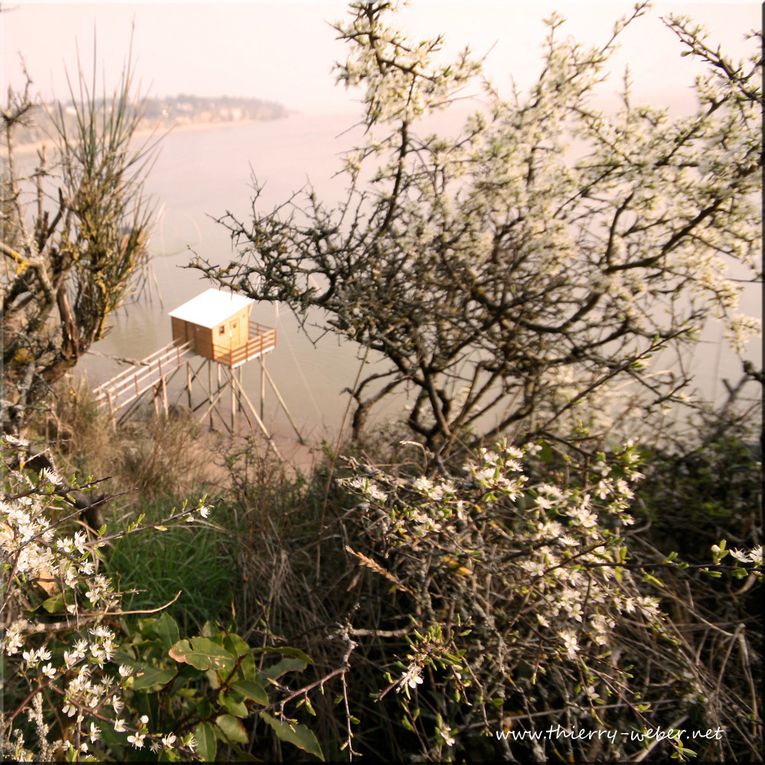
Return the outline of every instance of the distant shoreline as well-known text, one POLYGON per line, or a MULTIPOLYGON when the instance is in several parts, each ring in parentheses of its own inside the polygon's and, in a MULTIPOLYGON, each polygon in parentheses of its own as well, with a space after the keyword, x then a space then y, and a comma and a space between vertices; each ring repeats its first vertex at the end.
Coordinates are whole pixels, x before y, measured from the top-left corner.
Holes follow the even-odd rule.
MULTIPOLYGON (((289 112, 285 116, 268 119, 247 118, 236 120, 214 120, 210 121, 181 123, 171 126, 158 125, 154 127, 142 127, 135 131, 133 136, 134 140, 148 139, 155 138, 160 139, 166 135, 196 132, 209 129, 224 127, 231 127, 266 122, 273 122, 293 116, 299 112, 289 112)), ((52 148, 56 142, 52 139, 48 139, 16 145, 14 147, 14 156, 22 157, 35 153, 44 147, 52 148)), ((0 149, 0 158, 6 158, 8 153, 4 144, 0 149)))

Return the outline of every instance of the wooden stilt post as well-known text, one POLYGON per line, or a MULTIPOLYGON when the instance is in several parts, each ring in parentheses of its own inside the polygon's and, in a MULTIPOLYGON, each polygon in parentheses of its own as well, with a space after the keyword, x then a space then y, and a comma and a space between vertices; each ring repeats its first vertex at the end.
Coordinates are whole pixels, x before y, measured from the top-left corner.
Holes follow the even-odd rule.
MULTIPOLYGON (((161 357, 157 359, 157 369, 159 377, 159 381, 155 395, 155 400, 158 393, 162 396, 163 411, 167 417, 168 412, 166 390, 164 375, 164 370, 163 372, 161 357)), ((157 410, 157 406, 155 406, 155 411, 157 410)))
POLYGON ((297 426, 294 421, 290 412, 284 400, 265 366, 262 366, 261 369, 269 383, 287 417, 301 444, 306 444, 297 426))
POLYGON ((210 414, 209 423, 209 429, 213 431, 213 425, 212 406, 213 402, 212 397, 212 362, 208 360, 207 364, 208 368, 208 396, 209 416, 210 414))
POLYGON ((236 403, 237 393, 235 385, 235 381, 236 371, 230 366, 228 372, 230 378, 229 383, 231 391, 231 428, 232 432, 235 432, 236 418, 236 403))
POLYGON ((246 419, 250 430, 254 429, 255 425, 249 415, 247 407, 243 405, 242 392, 244 389, 244 364, 239 369, 239 373, 237 391, 239 409, 246 419))
POLYGON ((192 407, 192 375, 191 364, 188 360, 186 363, 186 387, 188 402, 188 406, 191 411, 192 407))
POLYGON ((260 415, 262 420, 264 417, 264 407, 266 387, 266 382, 265 378, 266 372, 266 366, 265 355, 261 353, 260 360, 260 415))
POLYGON ((162 398, 163 411, 166 419, 169 415, 169 411, 167 389, 167 381, 165 377, 164 372, 162 370, 160 380, 160 387, 162 398))
POLYGON ((214 395, 209 398, 209 408, 203 413, 199 419, 201 423, 209 414, 211 421, 212 419, 213 413, 217 413, 228 430, 228 426, 217 408, 217 403, 225 391, 225 386, 220 387, 214 395))
MULTIPOLYGON (((202 361, 197 369, 194 371, 192 362, 188 362, 190 369, 187 373, 187 387, 190 387, 191 393, 191 403, 189 407, 193 413, 205 405, 205 400, 195 406, 193 402, 193 387, 195 382, 205 367, 207 362, 207 359, 202 359, 202 361)), ((182 388, 176 400, 176 404, 179 404, 185 393, 186 388, 182 388)))
POLYGON ((166 419, 169 415, 169 409, 167 391, 167 385, 166 378, 163 376, 161 379, 161 390, 162 396, 163 412, 166 419))
MULTIPOLYGON (((256 409, 250 400, 243 388, 240 388, 239 390, 255 419, 258 425, 266 437, 269 445, 273 448, 276 455, 283 460, 283 458, 275 444, 270 434, 258 414, 256 409)), ((235 380, 233 384, 237 384, 235 380)))

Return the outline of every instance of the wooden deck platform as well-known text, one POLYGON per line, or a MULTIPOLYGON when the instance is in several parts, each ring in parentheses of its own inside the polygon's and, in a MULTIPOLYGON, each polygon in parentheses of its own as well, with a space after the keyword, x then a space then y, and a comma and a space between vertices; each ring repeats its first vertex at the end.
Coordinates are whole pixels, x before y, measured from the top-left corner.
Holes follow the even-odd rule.
MULTIPOLYGON (((98 407, 114 415, 150 390, 154 390, 155 395, 161 392, 163 399, 167 399, 165 387, 170 377, 184 365, 187 357, 194 354, 190 342, 180 343, 173 341, 121 372, 95 389, 94 394, 98 407)), ((276 330, 250 321, 249 326, 249 339, 246 344, 234 349, 213 345, 213 361, 224 366, 234 369, 275 349, 276 345, 276 330)))
POLYGON ((213 344, 213 356, 215 361, 231 368, 236 368, 269 352, 276 348, 276 330, 253 322, 249 322, 249 339, 246 344, 236 349, 230 349, 213 344))

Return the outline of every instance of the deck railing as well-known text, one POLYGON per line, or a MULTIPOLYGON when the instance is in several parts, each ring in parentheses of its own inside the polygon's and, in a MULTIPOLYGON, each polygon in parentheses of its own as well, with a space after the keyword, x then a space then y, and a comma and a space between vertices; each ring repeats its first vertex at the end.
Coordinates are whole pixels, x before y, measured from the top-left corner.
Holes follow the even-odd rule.
POLYGON ((235 367, 247 361, 258 357, 276 348, 276 330, 254 322, 249 322, 249 338, 246 344, 233 349, 213 344, 213 358, 216 362, 225 364, 231 367, 235 367))
POLYGON ((95 389, 94 394, 96 402, 100 408, 109 408, 113 413, 129 404, 181 366, 183 360, 190 352, 190 342, 178 344, 172 342, 112 378, 95 389))

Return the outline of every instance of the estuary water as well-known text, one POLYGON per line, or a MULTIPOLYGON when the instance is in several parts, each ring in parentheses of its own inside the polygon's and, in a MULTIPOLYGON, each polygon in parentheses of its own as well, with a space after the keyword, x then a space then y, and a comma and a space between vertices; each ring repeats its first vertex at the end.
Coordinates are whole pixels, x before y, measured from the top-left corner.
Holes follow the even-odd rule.
MULTIPOLYGON (((353 145, 361 131, 348 129, 354 124, 354 115, 312 116, 297 114, 278 120, 199 127, 170 133, 162 140, 160 153, 145 186, 156 206, 157 220, 150 244, 151 256, 150 289, 140 301, 127 306, 112 316, 110 335, 95 345, 77 369, 93 387, 125 368, 112 357, 141 359, 172 340, 168 312, 210 286, 199 272, 185 268, 194 252, 215 263, 228 263, 234 253, 227 230, 213 219, 230 210, 245 220, 250 209, 252 174, 265 186, 258 207, 262 211, 284 201, 310 179, 323 201, 340 200, 344 189, 343 180, 335 175, 341 166, 341 152, 353 145)), ((335 437, 349 402, 344 389, 352 385, 359 368, 359 348, 353 344, 326 335, 315 344, 303 333, 286 305, 255 304, 252 319, 278 329, 278 347, 267 358, 268 368, 303 433, 314 443, 335 437)), ((693 361, 699 390, 707 397, 719 397, 724 391, 721 378, 738 379, 741 365, 732 350, 722 343, 719 324, 709 327, 695 352, 693 361)), ((287 441, 292 430, 270 391, 266 395, 266 422, 278 440, 287 441)), ((260 388, 257 362, 245 365, 244 384, 252 401, 256 402, 260 388)), ((761 313, 759 289, 748 288, 741 309, 758 317, 761 313)), ((377 414, 378 423, 401 412, 403 398, 392 398, 377 414)), ((747 357, 761 365, 759 341, 750 342, 747 357)))
MULTIPOLYGON (((296 114, 283 119, 199 127, 172 132, 162 139, 160 152, 148 178, 146 188, 158 213, 150 244, 151 262, 147 289, 140 300, 121 309, 111 319, 111 329, 106 338, 96 344, 77 368, 94 387, 126 367, 114 358, 141 359, 171 341, 171 324, 168 312, 211 286, 199 272, 186 267, 194 253, 215 263, 228 263, 234 253, 227 230, 213 219, 231 210, 244 221, 251 206, 253 174, 264 187, 258 208, 263 211, 284 201, 310 180, 323 200, 331 201, 342 197, 344 182, 335 175, 341 166, 341 152, 354 143, 353 116, 310 117, 296 114)), ((336 435, 347 407, 348 397, 342 390, 352 384, 359 369, 358 346, 313 331, 308 338, 285 305, 255 304, 251 316, 254 321, 278 328, 278 346, 267 358, 268 369, 302 432, 314 443, 336 435)), ((292 431, 270 388, 266 394, 266 423, 278 437, 292 431)), ((260 389, 258 363, 252 362, 244 366, 244 383, 251 400, 256 404, 260 389)), ((393 400, 382 413, 401 410, 393 400)), ((199 388, 196 401, 204 396, 199 388)))

